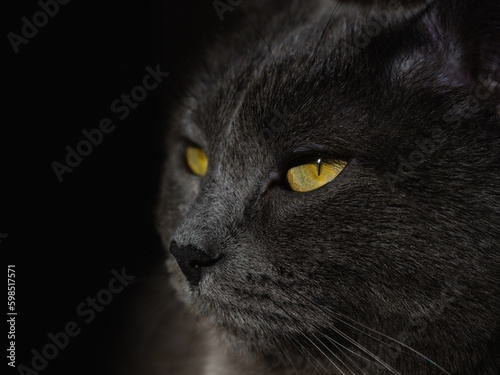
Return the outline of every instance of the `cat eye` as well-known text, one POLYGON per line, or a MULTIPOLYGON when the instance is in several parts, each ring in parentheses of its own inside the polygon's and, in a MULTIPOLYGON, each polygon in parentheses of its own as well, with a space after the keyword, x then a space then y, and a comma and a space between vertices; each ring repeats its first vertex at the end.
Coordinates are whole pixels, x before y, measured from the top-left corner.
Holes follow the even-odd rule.
POLYGON ((318 157, 311 160, 310 157, 308 161, 304 160, 300 164, 296 162, 294 166, 288 169, 287 176, 287 181, 289 186, 293 191, 300 192, 307 192, 317 189, 335 179, 347 165, 346 161, 338 159, 331 159, 318 157))
POLYGON ((196 146, 187 146, 186 151, 186 161, 190 171, 194 174, 200 176, 204 176, 206 172, 208 164, 208 159, 204 151, 200 148, 196 146))

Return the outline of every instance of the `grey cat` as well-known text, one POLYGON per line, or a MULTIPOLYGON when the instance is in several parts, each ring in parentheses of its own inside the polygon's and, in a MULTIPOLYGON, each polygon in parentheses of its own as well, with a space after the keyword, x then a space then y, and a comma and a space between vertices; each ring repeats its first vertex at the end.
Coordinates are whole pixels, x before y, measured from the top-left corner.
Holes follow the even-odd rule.
POLYGON ((158 227, 168 255, 170 281, 179 300, 170 300, 163 329, 168 339, 161 350, 165 374, 237 375, 370 374, 499 374, 500 296, 499 214, 500 210, 500 1, 437 1, 397 11, 377 5, 316 0, 304 1, 247 1, 225 13, 220 32, 211 39, 195 64, 189 67, 168 123, 167 152, 158 212, 158 227))

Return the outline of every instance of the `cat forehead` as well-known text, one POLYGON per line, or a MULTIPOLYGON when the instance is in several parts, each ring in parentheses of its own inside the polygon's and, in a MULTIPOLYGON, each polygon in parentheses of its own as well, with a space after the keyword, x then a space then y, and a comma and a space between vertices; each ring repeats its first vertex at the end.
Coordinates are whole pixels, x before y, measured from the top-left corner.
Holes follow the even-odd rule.
POLYGON ((313 61, 308 61, 309 55, 305 53, 297 55, 283 55, 281 60, 268 60, 263 64, 252 69, 243 63, 233 65, 225 76, 213 77, 209 80, 200 80, 189 90, 190 94, 184 98, 180 124, 186 137, 195 140, 212 136, 217 140, 230 136, 237 129, 240 136, 244 134, 251 136, 258 134, 268 137, 270 133, 285 131, 291 135, 306 132, 314 132, 314 125, 330 119, 341 112, 354 114, 357 119, 366 117, 366 113, 358 107, 357 111, 349 111, 349 107, 354 105, 361 90, 369 90, 369 86, 360 78, 355 82, 348 77, 343 77, 342 66, 349 63, 349 58, 344 61, 338 56, 337 61, 320 57, 313 61))
MULTIPOLYGON (((363 25, 372 22, 377 17, 373 11, 360 14, 359 9, 345 4, 337 8, 334 2, 317 2, 322 5, 312 11, 309 20, 305 14, 299 22, 284 22, 283 27, 275 36, 277 25, 252 38, 246 33, 235 32, 211 46, 204 54, 203 63, 198 64, 190 73, 193 77, 189 93, 184 99, 184 118, 189 119, 183 125, 188 128, 192 122, 199 127, 217 131, 224 127, 231 128, 240 111, 252 103, 263 108, 254 108, 254 112, 272 112, 275 107, 280 111, 287 111, 285 103, 300 96, 306 97, 314 91, 326 95, 337 95, 342 90, 356 91, 355 82, 349 82, 349 77, 343 79, 342 72, 348 66, 360 76, 367 74, 372 69, 369 57, 357 61, 357 56, 362 55, 367 51, 360 50, 356 44, 363 25), (337 81, 330 86, 316 84, 337 81), (329 19, 334 11, 335 17, 329 19)), ((407 68, 404 64, 400 70, 404 72, 407 68)), ((308 103, 310 108, 319 103, 308 103)), ((395 23, 397 18, 395 14, 391 14, 395 23)), ((375 55, 373 61, 381 59, 375 55)))
MULTIPOLYGON (((245 140, 244 136, 273 132, 276 127, 291 134, 303 135, 302 129, 313 133, 315 124, 325 123, 343 111, 349 123, 360 122, 371 112, 376 112, 383 101, 392 100, 398 95, 390 89, 391 84, 404 84, 409 87, 398 87, 404 94, 418 89, 418 85, 413 85, 410 78, 417 82, 420 69, 432 55, 426 45, 401 48, 402 44, 412 45, 412 40, 398 41, 391 45, 391 36, 375 38, 361 49, 359 37, 363 34, 362 26, 381 18, 380 14, 371 13, 360 16, 346 7, 340 7, 338 17, 332 18, 330 26, 323 35, 324 26, 332 12, 319 11, 323 17, 314 31, 308 22, 285 24, 285 31, 274 37, 263 30, 261 37, 250 41, 247 34, 231 35, 226 38, 227 43, 217 43, 206 52, 204 61, 193 73, 193 83, 183 101, 183 111, 180 123, 186 136, 195 140, 210 137, 216 141, 230 138, 237 127, 239 138, 245 140)), ((448 75, 461 55, 448 51, 444 55, 446 59, 437 77, 446 84, 452 82, 448 75)), ((400 19, 393 18, 394 24, 398 24, 400 19)))

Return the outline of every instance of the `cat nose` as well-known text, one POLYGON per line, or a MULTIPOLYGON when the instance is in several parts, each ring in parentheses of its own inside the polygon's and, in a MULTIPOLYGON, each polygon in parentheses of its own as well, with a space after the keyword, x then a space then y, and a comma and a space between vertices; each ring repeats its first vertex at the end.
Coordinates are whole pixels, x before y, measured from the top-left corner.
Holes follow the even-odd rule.
POLYGON ((179 245, 173 240, 170 245, 170 251, 175 258, 185 276, 190 284, 194 286, 197 286, 201 280, 203 268, 207 268, 213 266, 222 256, 217 256, 213 257, 207 253, 204 249, 191 245, 179 245))

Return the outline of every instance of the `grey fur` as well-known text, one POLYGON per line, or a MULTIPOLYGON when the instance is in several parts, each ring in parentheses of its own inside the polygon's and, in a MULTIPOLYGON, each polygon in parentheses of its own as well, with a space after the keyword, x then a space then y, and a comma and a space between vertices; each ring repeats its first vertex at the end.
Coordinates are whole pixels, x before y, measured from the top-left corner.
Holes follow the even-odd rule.
MULTIPOLYGON (((203 62, 188 71, 183 94, 169 120, 166 160, 157 223, 167 251, 173 238, 178 244, 202 247, 211 255, 223 254, 223 260, 205 270, 199 286, 191 288, 171 255, 168 260, 172 284, 185 306, 186 327, 198 325, 206 343, 195 353, 197 367, 181 366, 171 374, 223 375, 343 373, 390 374, 374 356, 402 374, 476 374, 498 374, 500 290, 499 268, 500 156, 498 68, 499 5, 493 1, 441 1, 421 10, 394 15, 365 48, 358 48, 355 42, 363 32, 363 25, 382 11, 354 5, 340 7, 321 41, 321 35, 335 3, 320 1, 295 1, 286 7, 280 2, 243 4, 203 54, 203 62), (306 193, 290 192, 281 184, 289 155, 300 148, 321 149, 350 161, 339 177, 318 190, 306 193), (185 137, 202 147, 210 158, 207 175, 201 178, 188 172, 184 159, 185 137), (286 125, 273 126, 273 138, 265 135, 276 111, 287 113, 286 125), (489 76, 488 95, 474 96, 474 90, 483 86, 489 76), (336 331, 349 336, 373 354, 366 353, 336 331), (388 337, 395 339, 434 361, 435 365, 388 337)), ((187 360, 164 353, 167 362, 187 360)))

